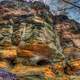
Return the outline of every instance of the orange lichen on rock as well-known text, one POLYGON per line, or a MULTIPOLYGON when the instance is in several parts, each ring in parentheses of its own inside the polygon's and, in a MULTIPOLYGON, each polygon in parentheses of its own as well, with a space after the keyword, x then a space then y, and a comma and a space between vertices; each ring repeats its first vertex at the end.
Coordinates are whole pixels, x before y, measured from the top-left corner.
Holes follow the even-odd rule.
POLYGON ((54 66, 55 69, 60 71, 64 72, 63 65, 62 67, 63 63, 64 62, 58 62, 60 63, 56 63, 54 66))
POLYGON ((55 75, 52 71, 46 69, 45 74, 45 76, 49 77, 53 77, 51 78, 55 77, 55 75))
POLYGON ((33 66, 25 66, 21 64, 17 64, 14 68, 12 68, 11 72, 16 74, 19 75, 25 74, 25 75, 29 74, 33 72, 37 74, 38 74, 42 72, 43 73, 47 76, 54 77, 55 75, 47 66, 43 67, 33 66))
POLYGON ((0 68, 7 68, 5 69, 9 68, 9 66, 8 62, 4 61, 0 61, 0 68))
POLYGON ((71 62, 73 69, 73 70, 77 70, 80 69, 80 59, 76 59, 78 60, 75 60, 71 62))
POLYGON ((51 79, 55 79, 56 76, 55 75, 53 71, 47 66, 44 70, 44 72, 46 80, 47 80, 47 77, 50 77, 51 79))

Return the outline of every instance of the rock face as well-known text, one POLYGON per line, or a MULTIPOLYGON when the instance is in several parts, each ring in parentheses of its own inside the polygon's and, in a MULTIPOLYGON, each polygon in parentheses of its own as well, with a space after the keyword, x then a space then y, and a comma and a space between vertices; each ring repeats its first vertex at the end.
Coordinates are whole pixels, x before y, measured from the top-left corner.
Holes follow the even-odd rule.
MULTIPOLYGON (((52 55, 56 54, 60 54, 62 57, 62 53, 60 45, 57 41, 58 37, 56 35, 54 29, 53 31, 53 26, 52 15, 49 10, 49 7, 48 6, 43 4, 44 3, 39 2, 35 1, 37 2, 28 3, 24 1, 18 1, 14 0, 16 1, 2 1, 0 6, 1 7, 0 10, 1 10, 0 15, 0 29, 1 27, 0 36, 0 41, 1 49, 2 47, 6 49, 7 48, 12 46, 17 48, 17 51, 19 51, 18 49, 22 50, 21 49, 23 48, 23 50, 28 50, 28 48, 30 45, 31 50, 30 48, 29 51, 33 51, 31 56, 36 56, 46 58, 50 57, 52 60, 52 55), (37 49, 39 50, 36 50, 37 49)), ((21 51, 19 52, 22 54, 25 54, 27 57, 28 53, 27 51, 22 53, 21 52, 21 51)), ((18 57, 19 55, 19 53, 17 52, 18 53, 18 57)))
MULTIPOLYGON (((77 23, 73 21, 68 19, 67 17, 62 15, 58 16, 53 16, 50 11, 48 6, 41 2, 36 1, 34 2, 28 2, 20 0, 19 1, 17 0, 12 1, 12 0, 5 0, 1 2, 0 3, 0 60, 0 67, 13 73, 16 74, 19 79, 20 80, 32 80, 27 78, 30 76, 28 75, 32 76, 34 75, 35 80, 38 80, 39 77, 36 76, 38 76, 43 77, 39 79, 41 80, 45 79, 44 80, 48 77, 51 76, 52 80, 54 80, 55 75, 52 71, 52 67, 58 66, 57 65, 58 63, 53 66, 54 61, 61 61, 63 60, 65 56, 68 57, 67 60, 72 59, 73 56, 73 60, 78 58, 79 56, 78 57, 80 50, 80 43, 79 45, 80 37, 80 27, 77 23), (75 55, 76 51, 78 53, 75 55), (45 75, 47 77, 44 79, 45 75), (48 68, 47 69, 47 70, 44 69, 48 68), (42 74, 44 75, 41 75, 42 74)), ((75 71, 80 69, 79 65, 77 66, 73 64, 76 62, 72 63, 75 69, 74 71, 75 71)), ((62 65, 58 65, 59 68, 63 68, 62 65)), ((69 66, 66 63, 65 68, 67 66, 69 66)), ((65 61, 65 60, 63 61, 64 63, 65 61)), ((65 62, 67 63, 69 62, 65 62)), ((63 78, 62 80, 64 80, 63 78)), ((57 70, 57 67, 56 68, 57 70)))
MULTIPOLYGON (((38 66, 43 65, 51 65, 53 61, 54 60, 63 59, 62 50, 59 42, 59 38, 57 34, 53 28, 53 20, 51 12, 49 11, 49 7, 46 5, 44 3, 35 1, 36 2, 29 2, 14 0, 15 1, 8 0, 0 2, 0 54, 1 60, 6 60, 4 61, 9 62, 9 69, 13 69, 12 72, 14 69, 14 66, 18 64, 22 64, 24 66, 22 67, 27 66, 34 65, 38 66), (58 55, 59 53, 59 57, 58 55)), ((3 66, 5 67, 4 63, 3 66)), ((7 70, 7 65, 6 68, 7 70)))
POLYGON ((74 21, 74 20, 71 20, 66 17, 64 15, 56 16, 55 20, 56 19, 55 22, 56 25, 55 26, 56 26, 55 29, 56 29, 60 37, 61 45, 65 49, 65 48, 71 48, 74 47, 74 48, 78 48, 78 49, 80 48, 80 24, 74 21), (62 18, 61 16, 63 16, 62 18), (64 17, 65 17, 65 18, 64 17), (57 21, 56 21, 57 20, 57 21))
POLYGON ((58 19, 55 19, 58 21, 54 23, 56 23, 56 27, 57 31, 61 37, 61 40, 65 40, 62 42, 67 42, 65 44, 62 44, 63 48, 71 46, 74 47, 72 46, 79 48, 80 48, 80 43, 79 45, 80 37, 80 24, 76 22, 73 20, 68 19, 66 16, 65 20, 63 16, 62 19, 60 17, 65 15, 59 15, 61 16, 56 16, 58 19), (73 44, 69 45, 66 44, 68 43, 69 44, 69 42, 73 42, 71 43, 73 44), (60 18, 61 19, 59 19, 59 18, 60 18), (64 45, 65 45, 65 46, 64 47, 64 45))
POLYGON ((60 43, 63 49, 63 52, 68 62, 69 61, 68 63, 67 61, 67 69, 69 66, 69 69, 67 73, 70 74, 69 70, 70 71, 71 71, 72 74, 80 73, 78 72, 80 68, 79 69, 80 63, 79 65, 80 61, 80 24, 76 22, 73 20, 67 19, 69 18, 63 15, 58 15, 60 16, 55 16, 54 19, 55 19, 54 24, 55 22, 55 28, 58 33, 58 34, 60 38, 60 43))

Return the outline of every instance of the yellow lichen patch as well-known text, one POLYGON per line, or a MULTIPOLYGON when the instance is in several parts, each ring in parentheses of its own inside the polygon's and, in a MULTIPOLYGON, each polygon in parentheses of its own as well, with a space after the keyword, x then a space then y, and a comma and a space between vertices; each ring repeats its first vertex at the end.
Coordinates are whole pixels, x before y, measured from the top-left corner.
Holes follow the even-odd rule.
POLYGON ((4 58, 10 58, 11 57, 12 58, 17 56, 17 53, 15 49, 4 49, 6 50, 1 50, 0 53, 1 51, 1 56, 4 58))

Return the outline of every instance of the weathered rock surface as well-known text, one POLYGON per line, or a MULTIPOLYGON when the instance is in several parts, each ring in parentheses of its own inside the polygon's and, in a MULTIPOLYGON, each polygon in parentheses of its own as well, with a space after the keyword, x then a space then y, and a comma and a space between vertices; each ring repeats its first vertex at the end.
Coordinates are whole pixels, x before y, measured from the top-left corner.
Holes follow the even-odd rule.
POLYGON ((68 19, 69 18, 63 15, 55 16, 54 17, 51 13, 48 6, 41 2, 36 2, 38 1, 32 2, 28 2, 15 0, 13 1, 5 0, 1 2, 0 3, 0 60, 0 68, 2 68, 11 72, 12 73, 16 74, 19 79, 20 80, 32 80, 34 77, 34 80, 45 80, 49 78, 53 80, 55 79, 58 74, 60 76, 59 71, 65 75, 59 78, 61 79, 59 80, 69 80, 68 74, 73 75, 80 75, 79 73, 80 67, 80 27, 79 23, 76 22, 72 20, 68 19))

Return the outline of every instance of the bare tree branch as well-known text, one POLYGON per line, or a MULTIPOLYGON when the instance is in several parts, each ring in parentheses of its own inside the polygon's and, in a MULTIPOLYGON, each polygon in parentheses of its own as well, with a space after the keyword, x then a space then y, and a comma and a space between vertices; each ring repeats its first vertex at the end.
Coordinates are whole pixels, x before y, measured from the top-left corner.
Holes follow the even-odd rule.
POLYGON ((64 2, 69 4, 75 7, 80 9, 80 6, 79 6, 75 4, 73 3, 75 2, 70 2, 66 0, 63 0, 64 2))

